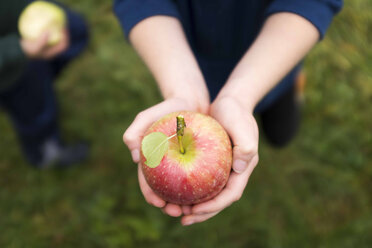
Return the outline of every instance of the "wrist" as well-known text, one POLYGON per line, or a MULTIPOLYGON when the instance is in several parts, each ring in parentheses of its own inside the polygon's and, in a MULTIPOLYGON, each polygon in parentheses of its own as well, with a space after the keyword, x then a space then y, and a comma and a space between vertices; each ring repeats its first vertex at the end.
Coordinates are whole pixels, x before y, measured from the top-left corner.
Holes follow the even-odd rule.
POLYGON ((185 102, 189 106, 189 110, 197 111, 198 112, 207 113, 210 104, 210 100, 209 93, 204 82, 204 81, 192 80, 183 83, 171 84, 166 85, 172 85, 172 87, 164 88, 164 90, 161 90, 165 100, 174 99, 179 99, 185 102))
POLYGON ((165 100, 171 100, 182 101, 187 108, 186 110, 204 113, 207 113, 209 108, 209 97, 196 97, 195 95, 189 94, 185 94, 181 93, 183 94, 176 94, 166 97, 165 96, 165 100))
POLYGON ((252 113, 254 112, 254 109, 260 100, 260 98, 256 91, 254 91, 254 87, 250 87, 248 83, 246 82, 233 81, 229 81, 226 85, 220 92, 215 100, 215 101, 219 101, 223 99, 234 99, 241 106, 248 111, 252 113))

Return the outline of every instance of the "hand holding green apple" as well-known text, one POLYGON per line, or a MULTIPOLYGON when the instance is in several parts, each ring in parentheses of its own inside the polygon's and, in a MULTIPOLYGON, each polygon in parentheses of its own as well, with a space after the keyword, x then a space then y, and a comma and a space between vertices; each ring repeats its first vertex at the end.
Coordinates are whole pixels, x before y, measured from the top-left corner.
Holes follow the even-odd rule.
POLYGON ((34 1, 25 8, 19 17, 18 24, 19 31, 22 38, 21 42, 21 46, 26 55, 31 58, 49 59, 54 57, 67 49, 69 42, 68 33, 66 27, 66 15, 63 9, 55 4, 44 1, 34 1))
POLYGON ((19 31, 23 39, 28 40, 37 40, 46 32, 48 33, 48 37, 47 42, 48 45, 54 45, 60 42, 62 38, 64 29, 66 25, 66 17, 65 13, 62 8, 52 3, 44 1, 34 1, 27 6, 22 12, 19 18, 19 24, 18 22, 19 31))

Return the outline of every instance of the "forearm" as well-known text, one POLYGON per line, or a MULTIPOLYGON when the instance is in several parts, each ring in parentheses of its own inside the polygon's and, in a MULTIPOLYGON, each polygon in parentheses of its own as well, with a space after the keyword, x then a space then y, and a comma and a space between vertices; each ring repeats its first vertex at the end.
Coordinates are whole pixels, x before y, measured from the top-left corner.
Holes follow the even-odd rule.
POLYGON ((256 40, 243 57, 233 71, 224 87, 220 92, 219 97, 232 96, 240 102, 244 107, 248 108, 252 111, 257 103, 303 58, 316 43, 319 38, 319 34, 316 28, 308 21, 302 17, 291 13, 280 13, 272 15, 268 18, 256 40))
POLYGON ((181 98, 187 98, 192 102, 198 102, 199 107, 206 108, 209 102, 209 95, 203 77, 196 60, 189 46, 180 23, 175 17, 155 16, 146 19, 135 26, 131 32, 129 37, 131 42, 154 76, 158 84, 162 94, 165 99, 174 97, 181 98))

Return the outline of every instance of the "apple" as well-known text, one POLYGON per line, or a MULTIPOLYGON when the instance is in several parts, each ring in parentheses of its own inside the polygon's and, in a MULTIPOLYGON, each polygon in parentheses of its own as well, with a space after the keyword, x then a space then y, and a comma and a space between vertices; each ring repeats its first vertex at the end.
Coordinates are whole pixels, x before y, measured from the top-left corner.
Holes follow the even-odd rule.
POLYGON ((209 200, 218 194, 224 187, 230 175, 232 160, 232 146, 228 135, 221 125, 217 121, 211 117, 203 114, 194 112, 183 111, 169 114, 163 117, 152 125, 145 134, 145 137, 154 132, 160 132, 169 137, 167 149, 159 165, 154 168, 149 167, 146 163, 146 159, 143 153, 143 145, 141 151, 141 164, 144 175, 147 182, 154 192, 167 202, 183 205, 190 205, 200 203, 209 200))
POLYGON ((43 1, 34 1, 27 6, 22 12, 19 18, 18 24, 18 28, 22 38, 26 40, 37 40, 44 32, 48 32, 49 36, 47 44, 50 45, 54 45, 58 43, 61 39, 63 34, 63 30, 66 25, 66 15, 63 9, 55 4, 49 2, 43 1))

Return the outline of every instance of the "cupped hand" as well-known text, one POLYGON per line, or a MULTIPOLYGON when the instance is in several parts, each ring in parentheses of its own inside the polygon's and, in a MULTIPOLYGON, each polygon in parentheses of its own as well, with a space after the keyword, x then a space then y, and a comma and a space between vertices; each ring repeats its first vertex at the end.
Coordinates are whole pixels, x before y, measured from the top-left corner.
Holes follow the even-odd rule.
POLYGON ((44 33, 36 40, 26 40, 24 39, 20 41, 21 47, 24 52, 26 56, 32 59, 42 59, 46 60, 51 59, 55 57, 63 52, 68 48, 69 44, 69 34, 67 30, 64 30, 63 33, 61 40, 56 44, 54 45, 48 45, 48 37, 49 37, 48 33, 44 33))
POLYGON ((181 221, 183 225, 190 225, 195 223, 202 222, 214 216, 234 202, 240 200, 251 174, 258 162, 258 141, 259 137, 257 123, 250 110, 241 105, 238 101, 231 97, 222 97, 216 99, 211 106, 209 114, 217 120, 225 129, 231 138, 233 145, 233 170, 225 187, 216 197, 206 202, 195 205, 191 208, 191 213, 184 216, 181 221))
POLYGON ((207 104, 199 104, 194 101, 190 101, 179 98, 170 98, 154 106, 139 113, 135 119, 125 132, 123 136, 124 143, 126 144, 131 152, 132 158, 135 163, 138 163, 138 176, 140 188, 145 199, 148 203, 158 208, 162 208, 163 212, 171 216, 176 217, 184 214, 186 215, 191 213, 191 206, 182 206, 165 202, 165 201, 158 196, 156 194, 147 183, 142 172, 140 161, 140 153, 141 141, 146 130, 156 121, 165 115, 174 112, 187 110, 190 111, 195 111, 205 113, 207 112, 208 108, 207 104))

